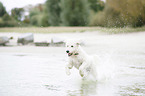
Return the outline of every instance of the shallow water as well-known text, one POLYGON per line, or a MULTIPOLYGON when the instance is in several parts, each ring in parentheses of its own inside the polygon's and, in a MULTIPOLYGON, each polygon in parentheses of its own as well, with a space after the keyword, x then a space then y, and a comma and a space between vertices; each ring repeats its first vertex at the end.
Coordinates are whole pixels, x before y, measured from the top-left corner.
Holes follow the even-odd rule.
MULTIPOLYGON (((99 70, 99 74, 102 79, 98 80, 97 82, 82 80, 78 73, 79 72, 75 68, 71 70, 72 75, 68 76, 65 73, 65 66, 67 62, 67 58, 65 52, 65 48, 61 47, 36 47, 32 46, 4 47, 0 47, 0 96, 134 96, 141 96, 145 95, 145 38, 141 35, 136 35, 113 36, 103 35, 95 37, 93 33, 92 38, 87 37, 86 40, 90 40, 88 41, 86 46, 82 48, 89 54, 97 54, 101 59, 102 69, 99 70), (90 41, 95 40, 95 43, 90 41)), ((87 35, 89 33, 81 33, 83 34, 87 35)))

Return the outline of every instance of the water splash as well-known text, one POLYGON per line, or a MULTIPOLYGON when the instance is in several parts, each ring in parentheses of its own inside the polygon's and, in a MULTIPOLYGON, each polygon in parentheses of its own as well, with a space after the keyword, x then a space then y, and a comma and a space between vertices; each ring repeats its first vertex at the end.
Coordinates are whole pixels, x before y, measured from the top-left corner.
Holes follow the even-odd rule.
POLYGON ((115 71, 116 67, 113 61, 112 55, 110 54, 104 54, 104 55, 100 57, 100 62, 98 63, 100 63, 98 67, 97 65, 97 69, 96 67, 97 71, 98 75, 97 73, 98 77, 97 75, 98 78, 98 81, 102 81, 109 80, 114 78, 116 72, 115 71))

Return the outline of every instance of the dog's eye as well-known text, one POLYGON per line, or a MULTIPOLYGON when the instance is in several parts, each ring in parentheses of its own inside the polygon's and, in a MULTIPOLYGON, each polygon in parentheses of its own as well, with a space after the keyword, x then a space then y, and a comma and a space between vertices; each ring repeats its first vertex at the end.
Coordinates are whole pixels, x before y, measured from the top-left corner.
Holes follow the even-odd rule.
POLYGON ((72 45, 71 47, 73 47, 72 45))

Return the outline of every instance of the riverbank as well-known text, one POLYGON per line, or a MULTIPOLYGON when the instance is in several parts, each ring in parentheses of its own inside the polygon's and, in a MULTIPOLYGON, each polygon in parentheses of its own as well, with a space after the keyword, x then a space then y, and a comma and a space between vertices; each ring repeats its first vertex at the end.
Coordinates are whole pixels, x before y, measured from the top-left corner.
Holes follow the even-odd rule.
POLYGON ((99 31, 103 33, 112 34, 126 33, 139 32, 145 31, 145 27, 133 28, 128 27, 126 28, 113 28, 97 27, 7 27, 5 28, 0 28, 0 32, 8 32, 13 33, 11 32, 21 33, 25 33, 29 32, 34 33, 66 33, 81 32, 85 32, 89 31, 90 32, 99 31))

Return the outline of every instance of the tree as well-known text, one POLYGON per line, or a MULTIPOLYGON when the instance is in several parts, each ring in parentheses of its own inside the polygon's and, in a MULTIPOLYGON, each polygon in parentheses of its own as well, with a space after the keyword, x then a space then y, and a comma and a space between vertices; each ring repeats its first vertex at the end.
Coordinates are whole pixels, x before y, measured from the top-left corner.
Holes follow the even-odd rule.
POLYGON ((116 12, 120 14, 119 15, 122 19, 124 23, 124 24, 131 25, 134 27, 142 26, 145 25, 145 13, 144 9, 145 11, 145 5, 144 7, 145 3, 145 0, 107 0, 107 6, 110 6, 108 7, 112 9, 116 12))
POLYGON ((61 12, 61 16, 62 24, 66 26, 84 26, 88 24, 89 14, 89 8, 88 1, 86 0, 61 0, 61 7, 62 11, 61 12))
POLYGON ((12 27, 17 26, 17 22, 6 12, 5 8, 1 2, 0 3, 0 27, 12 27))
POLYGON ((1 18, 5 21, 9 21, 13 19, 10 15, 6 13, 7 14, 3 14, 5 15, 1 18))
POLYGON ((46 3, 47 11, 49 19, 49 24, 53 26, 59 26, 61 21, 60 18, 61 9, 60 6, 60 0, 47 0, 46 3))
POLYGON ((11 16, 15 18, 16 20, 21 21, 24 11, 24 9, 22 8, 15 8, 11 10, 11 16))
POLYGON ((0 17, 0 27, 11 27, 18 26, 17 21, 8 14, 7 13, 5 14, 4 15, 1 19, 0 17))
POLYGON ((3 15, 7 13, 5 8, 1 2, 0 3, 0 17, 5 16, 3 15))
POLYGON ((30 23, 33 25, 38 26, 42 26, 46 27, 49 26, 49 21, 48 23, 49 18, 46 10, 46 5, 44 4, 40 4, 31 9, 29 16, 30 19, 30 23))
POLYGON ((25 16, 25 19, 23 21, 24 24, 30 24, 30 20, 28 16, 25 16))
POLYGON ((94 11, 96 12, 101 11, 104 9, 104 2, 99 0, 88 0, 89 4, 90 4, 90 8, 94 11))

